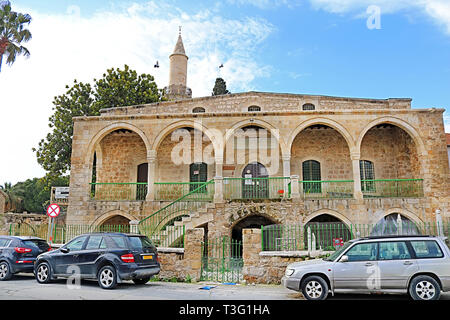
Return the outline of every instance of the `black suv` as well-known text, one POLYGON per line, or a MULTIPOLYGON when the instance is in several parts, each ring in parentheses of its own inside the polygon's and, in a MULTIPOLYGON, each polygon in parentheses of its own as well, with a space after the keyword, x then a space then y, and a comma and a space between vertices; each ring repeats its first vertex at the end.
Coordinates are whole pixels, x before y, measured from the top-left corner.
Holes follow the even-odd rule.
POLYGON ((96 279, 102 289, 111 289, 124 280, 131 280, 137 284, 144 284, 154 275, 160 273, 160 266, 156 248, 146 236, 135 234, 111 233, 91 233, 78 236, 57 250, 42 254, 37 259, 35 263, 35 278, 40 283, 47 283, 58 277, 74 277, 74 271, 79 273, 80 279, 96 279))
POLYGON ((37 256, 42 253, 50 250, 48 243, 44 240, 36 237, 24 236, 0 236, 0 281, 9 280, 15 274, 21 272, 31 273, 34 271, 33 266, 37 256))

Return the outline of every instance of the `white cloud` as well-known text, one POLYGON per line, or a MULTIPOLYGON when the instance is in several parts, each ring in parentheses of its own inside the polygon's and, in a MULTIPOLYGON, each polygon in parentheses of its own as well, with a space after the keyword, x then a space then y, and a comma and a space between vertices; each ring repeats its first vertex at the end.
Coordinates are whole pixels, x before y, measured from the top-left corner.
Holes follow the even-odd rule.
POLYGON ((261 9, 271 9, 275 7, 284 6, 293 7, 298 6, 301 2, 301 0, 227 0, 228 3, 234 5, 251 5, 257 7, 261 9))
POLYGON ((98 78, 110 67, 122 67, 126 64, 141 73, 149 73, 154 75, 159 88, 166 86, 168 81, 169 55, 173 50, 177 38, 178 26, 182 25, 184 44, 189 57, 188 84, 192 89, 194 96, 210 96, 221 62, 226 66, 221 71, 231 92, 246 91, 255 79, 267 76, 271 69, 255 61, 252 55, 256 49, 273 31, 274 27, 265 20, 253 18, 227 19, 206 9, 191 15, 167 4, 151 1, 144 5, 134 4, 120 10, 98 12, 88 18, 74 6, 68 6, 66 14, 46 14, 27 8, 14 8, 19 11, 29 13, 33 18, 30 28, 34 37, 26 45, 31 53, 30 59, 19 57, 12 67, 3 65, 0 75, 0 127, 2 131, 0 142, 0 183, 7 181, 16 182, 44 174, 31 150, 49 132, 48 119, 52 112, 53 97, 65 92, 65 84, 71 85, 74 79, 85 82, 91 82, 93 78, 98 78), (157 59, 160 65, 159 69, 152 68, 157 59))
POLYGON ((366 16, 366 8, 372 5, 380 6, 382 14, 388 14, 408 10, 413 10, 421 12, 425 14, 437 24, 443 26, 446 33, 450 35, 450 0, 367 0, 309 0, 314 9, 321 9, 332 13, 343 14, 353 12, 357 12, 359 17, 366 16))

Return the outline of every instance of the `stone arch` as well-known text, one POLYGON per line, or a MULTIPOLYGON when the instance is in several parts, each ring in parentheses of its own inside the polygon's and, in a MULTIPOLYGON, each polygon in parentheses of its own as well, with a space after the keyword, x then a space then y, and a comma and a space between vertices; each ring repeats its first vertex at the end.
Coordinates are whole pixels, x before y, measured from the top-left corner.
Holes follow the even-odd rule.
POLYGON ((402 129, 407 133, 408 133, 415 143, 419 154, 419 156, 425 156, 426 152, 425 146, 422 139, 419 134, 414 127, 407 122, 403 120, 393 117, 383 117, 374 120, 367 125, 360 133, 356 142, 356 149, 358 154, 360 153, 362 142, 365 136, 369 130, 378 125, 385 123, 394 125, 402 129))
POLYGON ((151 150, 156 154, 159 146, 168 135, 172 132, 176 130, 184 127, 188 127, 199 130, 207 136, 213 145, 215 157, 221 153, 222 147, 222 133, 219 131, 214 129, 212 130, 204 126, 201 122, 192 120, 183 120, 171 124, 160 131, 153 141, 151 145, 151 150))
MULTIPOLYGON (((370 122, 360 133, 356 142, 357 154, 362 155, 363 146, 364 139, 367 135, 370 130, 374 128, 378 125, 385 124, 391 125, 399 129, 405 133, 411 139, 414 146, 417 158, 417 163, 418 170, 417 174, 419 174, 423 177, 425 176, 426 168, 426 155, 427 155, 424 143, 417 130, 411 125, 407 122, 403 120, 393 117, 381 117, 370 122)), ((368 159, 372 161, 372 159, 368 159)))
POLYGON ((247 119, 238 122, 233 125, 230 129, 227 129, 223 142, 222 157, 226 145, 229 139, 234 135, 235 131, 244 127, 249 126, 259 126, 269 131, 271 135, 273 135, 277 140, 280 146, 281 153, 282 157, 288 157, 290 154, 290 149, 287 149, 287 146, 284 140, 280 134, 278 129, 268 122, 263 120, 255 119, 247 119))
POLYGON ((238 220, 234 221, 230 228, 231 237, 233 240, 238 242, 242 241, 242 230, 245 228, 255 228, 259 229, 263 226, 273 225, 280 223, 276 219, 268 215, 261 213, 254 213, 247 215, 238 220))
POLYGON ((121 210, 111 210, 97 217, 91 224, 92 227, 97 227, 101 226, 110 219, 114 217, 119 216, 123 217, 129 220, 129 221, 136 220, 137 220, 135 217, 128 213, 121 210))
POLYGON ((289 152, 290 153, 292 146, 297 135, 305 129, 313 125, 323 125, 328 126, 335 130, 342 135, 342 136, 346 141, 351 155, 357 150, 355 146, 355 142, 352 136, 344 126, 337 122, 333 120, 325 118, 315 118, 313 119, 307 120, 303 122, 295 128, 292 132, 290 136, 287 144, 289 152))
POLYGON ((338 219, 344 223, 347 227, 347 228, 351 228, 352 224, 352 222, 344 215, 332 209, 321 209, 316 211, 315 211, 305 217, 303 222, 304 224, 305 225, 312 220, 317 217, 326 214, 334 217, 338 219))
POLYGON ((92 167, 93 156, 95 151, 97 148, 99 142, 106 136, 110 133, 117 130, 122 129, 126 129, 132 131, 140 136, 146 147, 147 153, 151 150, 151 145, 146 135, 142 130, 135 126, 129 123, 123 122, 119 122, 108 125, 99 131, 95 135, 91 140, 88 146, 87 151, 85 155, 85 162, 90 163, 90 167, 92 167))
POLYGON ((412 212, 402 208, 392 208, 380 213, 380 214, 375 217, 375 219, 374 223, 375 223, 389 215, 397 213, 405 217, 410 220, 416 224, 421 225, 424 223, 416 214, 412 212))

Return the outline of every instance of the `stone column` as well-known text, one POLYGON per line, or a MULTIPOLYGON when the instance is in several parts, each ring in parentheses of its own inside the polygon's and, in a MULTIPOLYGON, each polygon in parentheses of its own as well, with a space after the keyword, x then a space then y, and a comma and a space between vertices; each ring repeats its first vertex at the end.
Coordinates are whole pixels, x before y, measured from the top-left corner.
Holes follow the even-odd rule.
POLYGON ((216 173, 214 178, 215 186, 214 202, 217 203, 223 203, 224 198, 223 193, 224 193, 223 186, 223 159, 219 158, 215 158, 215 164, 216 168, 215 173, 216 173))
POLYGON ((204 228, 194 228, 186 231, 185 236, 185 242, 184 257, 186 270, 186 274, 189 274, 194 281, 198 281, 201 275, 202 253, 202 244, 204 236, 204 228))
POLYGON ((296 200, 294 201, 299 201, 300 199, 300 195, 299 180, 299 176, 297 175, 292 175, 290 180, 291 182, 291 198, 294 199, 296 200))
POLYGON ((147 155, 148 167, 148 190, 146 198, 147 201, 154 201, 155 197, 155 192, 154 187, 156 171, 156 160, 157 154, 155 150, 150 150, 147 155))
POLYGON ((361 186, 360 165, 360 154, 358 153, 359 154, 353 153, 355 154, 351 154, 352 165, 353 173, 354 188, 353 195, 354 193, 354 198, 358 200, 363 200, 363 195, 361 190, 361 186))
POLYGON ((265 270, 260 264, 259 254, 262 250, 261 243, 262 236, 261 229, 242 229, 243 237, 243 266, 242 273, 245 281, 252 283, 263 282, 261 278, 264 276, 265 270))
POLYGON ((131 220, 130 222, 129 220, 130 229, 130 233, 137 234, 139 234, 139 227, 138 229, 139 221, 137 220, 131 220))

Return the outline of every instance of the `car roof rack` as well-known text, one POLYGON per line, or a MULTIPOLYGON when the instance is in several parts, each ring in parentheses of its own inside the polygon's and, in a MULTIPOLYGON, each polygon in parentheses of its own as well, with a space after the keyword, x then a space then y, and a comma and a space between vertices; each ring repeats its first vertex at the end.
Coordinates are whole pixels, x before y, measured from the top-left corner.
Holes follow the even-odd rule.
POLYGON ((379 239, 396 238, 413 238, 430 237, 434 237, 430 235, 380 235, 378 236, 370 236, 359 238, 362 239, 379 239))

